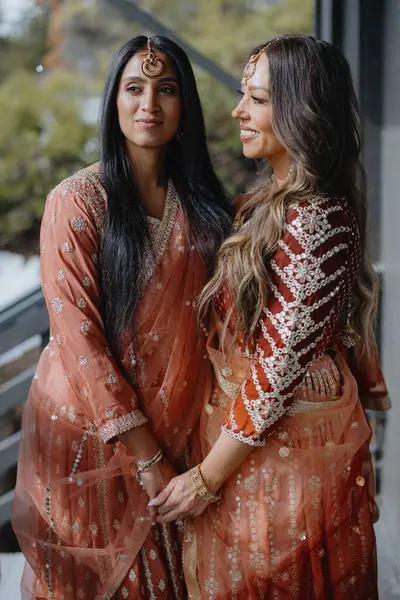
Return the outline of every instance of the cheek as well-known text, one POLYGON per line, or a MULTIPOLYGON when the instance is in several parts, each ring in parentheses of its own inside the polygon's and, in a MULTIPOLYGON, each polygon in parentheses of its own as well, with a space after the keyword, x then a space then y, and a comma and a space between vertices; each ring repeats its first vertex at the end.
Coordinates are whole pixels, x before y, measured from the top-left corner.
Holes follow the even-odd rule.
POLYGON ((122 96, 117 99, 117 107, 118 115, 120 120, 123 120, 125 116, 129 113, 129 103, 126 98, 122 96))
POLYGON ((178 98, 173 101, 169 107, 168 114, 168 119, 171 124, 171 126, 178 128, 181 118, 181 102, 178 98))

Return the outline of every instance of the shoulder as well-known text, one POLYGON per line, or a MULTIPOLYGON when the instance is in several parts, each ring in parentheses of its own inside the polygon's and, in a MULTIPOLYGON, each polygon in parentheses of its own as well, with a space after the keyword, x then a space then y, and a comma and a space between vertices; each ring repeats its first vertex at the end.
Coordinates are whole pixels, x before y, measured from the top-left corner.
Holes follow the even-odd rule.
POLYGON ((93 220, 97 229, 103 229, 107 208, 107 196, 97 164, 96 164, 80 170, 62 181, 54 188, 50 192, 47 199, 47 205, 60 202, 64 203, 67 202, 75 205, 82 206, 93 220))
POLYGON ((359 235, 358 227, 354 213, 348 201, 345 197, 331 197, 313 196, 308 199, 290 207, 287 213, 286 220, 286 230, 298 240, 304 246, 309 242, 318 243, 319 246, 330 240, 336 243, 340 240, 347 243, 352 239, 356 245, 359 235))

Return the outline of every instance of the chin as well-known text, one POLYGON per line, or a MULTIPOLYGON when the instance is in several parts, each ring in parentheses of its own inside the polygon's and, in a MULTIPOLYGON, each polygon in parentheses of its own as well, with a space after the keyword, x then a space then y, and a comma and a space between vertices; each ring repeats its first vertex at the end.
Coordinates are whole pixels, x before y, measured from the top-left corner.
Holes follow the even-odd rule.
POLYGON ((265 153, 263 152, 259 149, 253 148, 253 149, 249 147, 245 144, 243 148, 243 153, 247 158, 255 160, 256 159, 260 159, 265 158, 265 153))

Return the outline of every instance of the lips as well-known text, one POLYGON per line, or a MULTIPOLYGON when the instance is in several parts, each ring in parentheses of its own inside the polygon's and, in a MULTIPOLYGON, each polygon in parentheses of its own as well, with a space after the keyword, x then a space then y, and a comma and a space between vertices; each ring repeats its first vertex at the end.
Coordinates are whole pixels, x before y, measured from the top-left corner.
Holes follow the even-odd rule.
POLYGON ((142 123, 151 125, 162 124, 162 121, 154 119, 141 119, 137 120, 138 123, 142 123))
POLYGON ((243 125, 241 125, 240 128, 240 139, 243 143, 251 141, 253 139, 259 135, 259 132, 243 125))
POLYGON ((162 121, 153 119, 141 119, 136 121, 137 125, 141 128, 145 130, 151 130, 155 129, 161 125, 162 125, 162 121))

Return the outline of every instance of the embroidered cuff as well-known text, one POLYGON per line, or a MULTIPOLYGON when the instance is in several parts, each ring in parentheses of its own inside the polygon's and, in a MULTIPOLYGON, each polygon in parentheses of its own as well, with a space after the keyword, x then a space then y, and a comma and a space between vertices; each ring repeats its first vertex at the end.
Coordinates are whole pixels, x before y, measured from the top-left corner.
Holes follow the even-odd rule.
POLYGON ((222 425, 222 432, 227 435, 241 442, 251 446, 257 446, 255 447, 265 446, 267 440, 263 439, 250 437, 245 436, 241 431, 236 432, 231 429, 226 425, 222 425))
POLYGON ((99 428, 99 434, 104 443, 108 443, 120 434, 147 423, 148 420, 139 409, 125 415, 109 420, 99 428))

